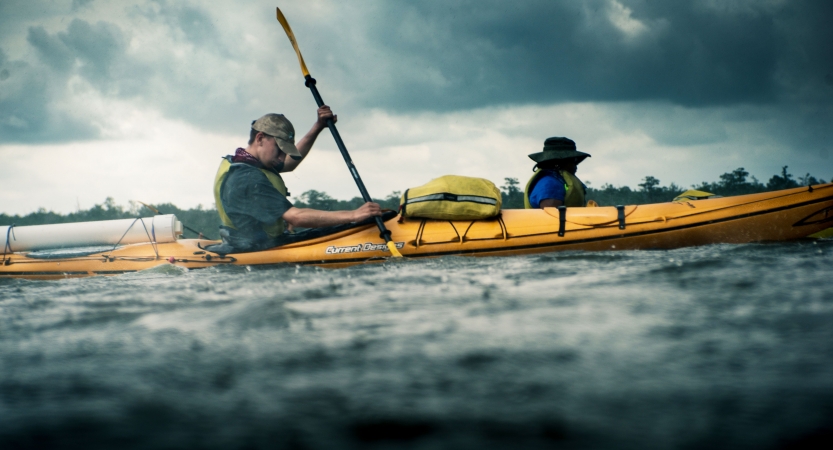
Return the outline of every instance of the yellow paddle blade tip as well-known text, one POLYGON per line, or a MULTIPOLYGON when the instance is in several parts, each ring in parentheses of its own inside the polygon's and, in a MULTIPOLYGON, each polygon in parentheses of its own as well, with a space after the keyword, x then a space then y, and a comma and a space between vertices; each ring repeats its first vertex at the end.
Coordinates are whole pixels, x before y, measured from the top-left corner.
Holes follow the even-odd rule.
POLYGON ((157 209, 154 207, 141 201, 136 201, 152 211, 153 212, 157 214, 160 214, 158 209, 157 209))
POLYGON ((403 257, 396 247, 395 243, 392 241, 387 241, 387 246, 391 253, 393 257, 397 258, 401 258, 403 257))
POLYGON ((280 9, 276 7, 276 15, 277 19, 280 23, 288 37, 297 55, 301 68, 302 72, 305 77, 309 76, 309 72, 306 66, 302 56, 296 40, 290 26, 289 26, 288 22, 282 13, 280 9))

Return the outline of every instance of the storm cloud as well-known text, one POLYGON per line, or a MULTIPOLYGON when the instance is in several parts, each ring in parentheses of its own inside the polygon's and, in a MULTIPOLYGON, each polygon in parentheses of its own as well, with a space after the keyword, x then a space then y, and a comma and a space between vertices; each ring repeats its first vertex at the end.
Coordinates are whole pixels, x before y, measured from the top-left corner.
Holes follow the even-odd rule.
MULTIPOLYGON (((584 165, 594 181, 635 184, 646 174, 686 185, 743 166, 764 178, 786 165, 828 179, 833 173, 833 28, 826 23, 833 15, 833 3, 821 0, 698 0, 667 2, 640 0, 603 0, 569 1, 437 0, 340 2, 331 0, 284 1, 280 5, 293 27, 308 66, 326 100, 339 113, 339 126, 357 160, 366 151, 389 166, 407 160, 415 184, 449 169, 432 161, 449 156, 460 163, 456 172, 495 177, 527 175, 525 155, 537 151, 546 136, 569 135, 595 156, 584 165), (507 147, 518 154, 508 158, 507 147)), ((249 122, 266 112, 285 112, 301 130, 312 123, 315 104, 304 85, 295 55, 274 16, 274 4, 261 2, 144 0, 109 2, 98 0, 6 0, 0 3, 0 152, 67 144, 121 142, 113 148, 138 148, 142 139, 163 139, 197 160, 205 153, 181 136, 159 137, 159 128, 191 136, 213 136, 199 145, 246 135, 249 122)), ((379 175, 377 182, 386 191, 403 188, 379 175)), ((302 187, 325 189, 324 181, 297 180, 302 187)), ((323 152, 335 151, 330 140, 320 139, 316 147, 323 152)), ((337 157, 325 173, 343 172, 337 157)))
MULTIPOLYGON (((314 3, 312 8, 299 10, 299 38, 313 69, 326 74, 334 89, 358 107, 387 109, 393 112, 428 111, 455 111, 489 106, 586 102, 648 101, 695 107, 747 104, 817 104, 827 109, 833 100, 833 60, 829 53, 833 28, 825 26, 824 18, 833 17, 831 2, 732 1, 652 2, 641 0, 592 0, 580 2, 472 0, 451 2, 427 1, 410 2, 314 3)), ((55 112, 50 104, 68 94, 64 89, 76 77, 106 97, 146 102, 169 116, 213 129, 225 127, 231 117, 256 114, 256 105, 249 103, 268 83, 275 55, 288 56, 284 42, 275 39, 276 25, 267 8, 249 20, 251 27, 265 27, 273 32, 253 45, 238 34, 246 29, 224 29, 217 10, 206 4, 162 1, 138 2, 126 8, 123 22, 71 20, 64 30, 49 31, 39 24, 28 27, 26 41, 35 51, 38 60, 3 61, 5 73, 29 74, 19 89, 40 93, 35 98, 5 97, 2 121, 7 139, 36 142, 56 134, 49 130, 76 120, 55 112), (167 46, 148 38, 144 34, 166 37, 167 46), (47 110, 54 120, 34 125, 47 110)), ((93 122, 66 136, 89 137, 93 122)), ((88 2, 72 2, 73 11, 96 6, 88 2)))
MULTIPOLYGON (((511 2, 487 1, 376 3, 374 8, 364 8, 366 36, 352 40, 330 38, 339 45, 328 56, 351 54, 347 61, 332 65, 334 70, 344 63, 352 74, 366 73, 372 81, 364 85, 364 104, 402 110, 454 110, 502 104, 541 104, 582 101, 664 101, 691 107, 797 100, 831 102, 833 90, 826 80, 833 77, 833 60, 830 56, 831 28, 825 25, 823 18, 833 17, 833 5, 829 2, 708 2, 666 2, 594 0, 583 2, 526 1, 511 2)), ((346 11, 350 25, 360 18, 346 11)))
POLYGON ((79 117, 56 102, 64 93, 61 88, 55 86, 53 77, 41 67, 21 61, 11 61, 0 48, 0 143, 19 142, 63 142, 95 137, 99 134, 86 117, 79 117))
MULTIPOLYGON (((259 91, 268 75, 255 66, 270 59, 268 53, 252 57, 250 48, 232 52, 223 39, 230 36, 214 28, 214 19, 199 7, 176 2, 150 1, 127 6, 118 21, 73 19, 63 26, 30 25, 26 30, 25 48, 20 59, 15 60, 8 56, 0 41, 0 71, 4 90, 0 97, 0 142, 42 143, 103 138, 120 118, 114 118, 107 104, 121 100, 158 112, 172 119, 186 121, 208 130, 233 130, 230 118, 254 116, 260 112, 259 91), (247 60, 255 67, 247 70, 241 69, 247 60)), ((72 11, 94 8, 95 2, 75 3, 63 6, 72 11)))

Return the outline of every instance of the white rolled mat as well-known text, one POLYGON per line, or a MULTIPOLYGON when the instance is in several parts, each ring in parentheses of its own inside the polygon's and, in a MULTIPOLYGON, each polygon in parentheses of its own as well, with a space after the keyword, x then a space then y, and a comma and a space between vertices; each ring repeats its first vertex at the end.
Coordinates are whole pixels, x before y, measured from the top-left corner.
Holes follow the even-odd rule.
POLYGON ((170 214, 144 218, 44 225, 22 226, 14 226, 10 231, 8 226, 0 226, 0 240, 3 244, 3 250, 15 252, 102 245, 130 244, 149 242, 163 243, 176 241, 178 235, 182 234, 182 225, 174 215, 170 214))

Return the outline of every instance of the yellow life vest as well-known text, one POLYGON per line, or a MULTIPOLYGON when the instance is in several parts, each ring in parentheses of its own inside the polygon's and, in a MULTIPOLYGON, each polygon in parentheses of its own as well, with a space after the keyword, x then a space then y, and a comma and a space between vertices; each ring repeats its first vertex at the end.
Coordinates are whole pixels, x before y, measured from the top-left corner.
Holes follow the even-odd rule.
MULTIPOLYGON (((226 213, 222 204, 221 197, 221 189, 224 181, 227 176, 230 169, 234 166, 244 164, 242 163, 232 163, 230 157, 224 157, 222 160, 215 177, 214 188, 214 193, 216 208, 220 217, 222 224, 231 228, 236 229, 230 218, 226 213)), ((272 185, 283 195, 287 196, 287 189, 280 175, 276 172, 272 170, 262 168, 258 170, 261 170, 272 185)), ((264 232, 271 237, 279 237, 284 231, 284 220, 279 218, 277 222, 270 224, 264 224, 262 228, 264 232)))
MULTIPOLYGON (((561 169, 559 173, 565 182, 566 195, 564 201, 564 205, 568 207, 582 207, 586 206, 585 196, 586 192, 585 188, 579 179, 575 175, 561 169)), ((527 209, 532 209, 529 199, 530 189, 545 172, 542 170, 538 169, 529 180, 524 190, 524 207, 527 209)))

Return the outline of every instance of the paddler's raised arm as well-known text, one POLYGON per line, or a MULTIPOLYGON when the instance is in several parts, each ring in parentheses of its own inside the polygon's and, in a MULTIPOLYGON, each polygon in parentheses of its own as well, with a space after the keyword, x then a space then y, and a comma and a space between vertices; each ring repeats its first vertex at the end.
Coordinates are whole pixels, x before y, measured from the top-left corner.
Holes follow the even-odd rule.
POLYGON ((284 166, 281 172, 290 172, 294 170, 308 154, 320 132, 327 128, 327 123, 328 119, 332 119, 334 123, 337 122, 337 116, 333 114, 329 106, 325 105, 317 109, 317 120, 308 133, 304 136, 296 143, 296 147, 302 156, 298 157, 294 156, 288 156, 284 162, 284 166))

